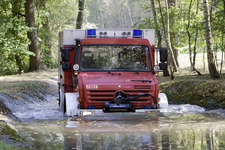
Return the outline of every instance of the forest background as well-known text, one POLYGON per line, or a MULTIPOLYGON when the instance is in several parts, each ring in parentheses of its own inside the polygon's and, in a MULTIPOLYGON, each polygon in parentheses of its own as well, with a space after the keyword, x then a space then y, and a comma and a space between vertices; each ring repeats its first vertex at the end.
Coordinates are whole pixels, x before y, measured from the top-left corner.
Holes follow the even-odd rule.
POLYGON ((184 53, 188 53, 190 65, 189 70, 201 74, 205 71, 210 73, 211 78, 220 78, 219 74, 223 73, 225 41, 225 0, 62 0, 0 0, 0 75, 6 75, 27 72, 47 68, 56 68, 58 65, 58 32, 66 29, 109 28, 131 28, 152 29, 156 29, 156 47, 167 47, 169 54, 169 72, 164 72, 164 76, 170 74, 173 79, 173 73, 179 70, 178 54, 184 53), (203 53, 203 64, 207 63, 208 69, 205 69, 205 65, 200 67, 196 67, 196 56, 203 53), (207 57, 207 62, 204 61, 207 57))

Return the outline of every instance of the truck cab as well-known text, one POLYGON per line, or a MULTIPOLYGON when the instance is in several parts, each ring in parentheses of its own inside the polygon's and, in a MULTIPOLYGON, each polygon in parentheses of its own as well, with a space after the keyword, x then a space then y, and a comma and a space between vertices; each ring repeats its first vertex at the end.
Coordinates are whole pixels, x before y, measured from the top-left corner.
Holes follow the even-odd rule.
POLYGON ((165 94, 159 93, 158 82, 156 76, 156 71, 154 68, 156 60, 155 61, 154 30, 150 29, 89 29, 85 30, 65 30, 59 33, 59 104, 67 116, 82 115, 90 115, 94 113, 121 112, 129 112, 148 111, 153 109, 157 109, 168 106, 168 102, 165 94))

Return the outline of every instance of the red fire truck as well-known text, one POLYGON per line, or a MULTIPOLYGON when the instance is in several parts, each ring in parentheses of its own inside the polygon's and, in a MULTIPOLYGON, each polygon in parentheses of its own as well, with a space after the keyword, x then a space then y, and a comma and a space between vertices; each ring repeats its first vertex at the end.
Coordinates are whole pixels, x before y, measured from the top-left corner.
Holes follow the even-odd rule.
POLYGON ((91 115, 99 113, 116 112, 142 112, 161 109, 169 107, 166 95, 159 92, 158 82, 155 74, 160 70, 167 69, 167 51, 164 49, 160 50, 160 65, 154 63, 157 62, 155 55, 155 30, 151 29, 88 29, 84 30, 80 29, 74 30, 64 30, 59 33, 59 49, 58 54, 59 58, 58 77, 59 105, 64 111, 65 115, 70 116, 79 115, 77 116, 91 115))

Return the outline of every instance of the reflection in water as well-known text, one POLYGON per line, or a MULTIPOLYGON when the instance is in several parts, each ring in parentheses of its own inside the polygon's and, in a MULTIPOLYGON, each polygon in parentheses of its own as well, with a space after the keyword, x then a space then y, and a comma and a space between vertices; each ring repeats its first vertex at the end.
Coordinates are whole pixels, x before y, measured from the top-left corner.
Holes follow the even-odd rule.
POLYGON ((68 150, 73 148, 87 150, 94 149, 98 150, 105 149, 117 149, 115 148, 124 149, 157 149, 156 136, 156 134, 151 132, 147 132, 127 133, 116 133, 112 132, 114 133, 79 133, 75 134, 74 141, 71 141, 71 139, 66 139, 64 145, 64 149, 68 149, 68 150))
POLYGON ((64 137, 70 137, 74 136, 74 142, 70 139, 65 138, 64 145, 64 149, 68 150, 73 148, 87 150, 94 149, 99 150, 104 149, 108 150, 115 149, 150 149, 157 150, 157 139, 156 130, 158 130, 158 117, 155 116, 135 114, 126 115, 122 114, 111 114, 107 116, 106 121, 102 121, 105 116, 95 116, 94 119, 100 121, 94 121, 92 117, 86 117, 81 119, 80 123, 76 124, 76 128, 71 127, 72 122, 76 122, 76 120, 72 120, 68 122, 66 128, 63 129, 64 137), (70 147, 73 145, 74 147, 70 147))
POLYGON ((72 118, 68 120, 45 121, 41 121, 35 124, 30 124, 18 123, 15 125, 20 134, 27 139, 30 143, 34 145, 34 149, 67 149, 88 150, 92 149, 101 150, 101 149, 108 150, 125 150, 130 149, 151 150, 184 149, 188 150, 209 149, 225 149, 225 121, 223 117, 215 113, 170 113, 127 114, 106 114, 103 116, 85 117, 80 119, 76 118, 72 118))
MULTIPOLYGON (((71 148, 88 150, 91 149, 97 149, 95 150, 104 149, 108 150, 115 149, 142 149, 150 150, 161 149, 165 150, 172 149, 185 149, 189 150, 204 149, 225 149, 225 121, 223 120, 218 121, 214 118, 210 118, 206 113, 205 115, 199 114, 166 114, 168 115, 157 114, 157 118, 148 114, 148 120, 136 122, 132 120, 120 121, 115 121, 115 120, 108 122, 101 121, 99 122, 91 121, 87 121, 87 119, 83 119, 86 121, 80 121, 80 124, 76 124, 76 128, 70 127, 64 128, 64 137, 70 137, 74 136, 73 140, 69 139, 70 140, 65 139, 64 144, 64 149, 73 149, 71 148), (115 127, 115 124, 120 126, 115 127)), ((139 114, 138 118, 142 117, 139 114)))
POLYGON ((205 123, 190 123, 186 124, 172 125, 167 128, 167 131, 166 129, 160 130, 160 135, 161 135, 158 139, 158 146, 161 146, 160 141, 162 144, 162 149, 167 149, 168 147, 171 149, 194 149, 192 150, 199 149, 206 149, 210 150, 217 149, 224 149, 225 147, 225 129, 224 124, 224 120, 223 122, 219 122, 215 123, 211 122, 205 123), (165 136, 165 133, 168 138, 169 139, 163 140, 163 136, 165 136))

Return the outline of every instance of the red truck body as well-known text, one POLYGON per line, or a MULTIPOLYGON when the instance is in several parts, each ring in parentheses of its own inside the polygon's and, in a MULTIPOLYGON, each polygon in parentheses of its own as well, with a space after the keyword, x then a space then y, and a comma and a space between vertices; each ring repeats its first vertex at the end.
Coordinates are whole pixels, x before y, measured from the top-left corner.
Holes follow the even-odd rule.
MULTIPOLYGON (((64 107, 64 110, 69 116, 71 113, 67 111, 69 103, 66 98, 70 96, 65 96, 66 93, 77 93, 73 99, 75 98, 77 102, 74 106, 81 110, 84 109, 103 109, 106 102, 112 102, 115 98, 115 94, 117 91, 121 91, 127 95, 129 95, 129 103, 132 103, 132 107, 136 109, 157 108, 157 103, 159 100, 159 92, 158 83, 154 69, 155 63, 155 48, 154 43, 150 43, 148 39, 140 38, 88 38, 86 36, 72 45, 66 45, 60 44, 59 53, 59 94, 61 106, 64 107), (109 50, 104 50, 107 48, 113 51, 120 49, 126 50, 126 54, 122 53, 113 53, 113 55, 124 55, 128 59, 137 61, 138 57, 143 57, 140 62, 136 62, 137 66, 144 62, 144 66, 142 70, 126 69, 110 69, 104 66, 102 70, 95 66, 92 68, 84 68, 86 62, 85 58, 93 57, 109 57, 109 50), (135 49, 143 49, 143 56, 136 56, 139 52, 137 54, 131 51, 138 51, 135 49), (63 60, 62 58, 64 54, 63 49, 67 49, 67 60, 63 60), (143 96, 133 99, 135 97, 142 94, 143 96), (99 54, 92 54, 91 51, 98 53, 99 54)), ((114 58, 110 55, 111 62, 110 67, 112 65, 114 58)), ((99 60, 95 60, 88 65, 94 64, 99 60)), ((69 101, 73 101, 71 97, 69 101)), ((128 97, 121 100, 128 99, 128 97)))

